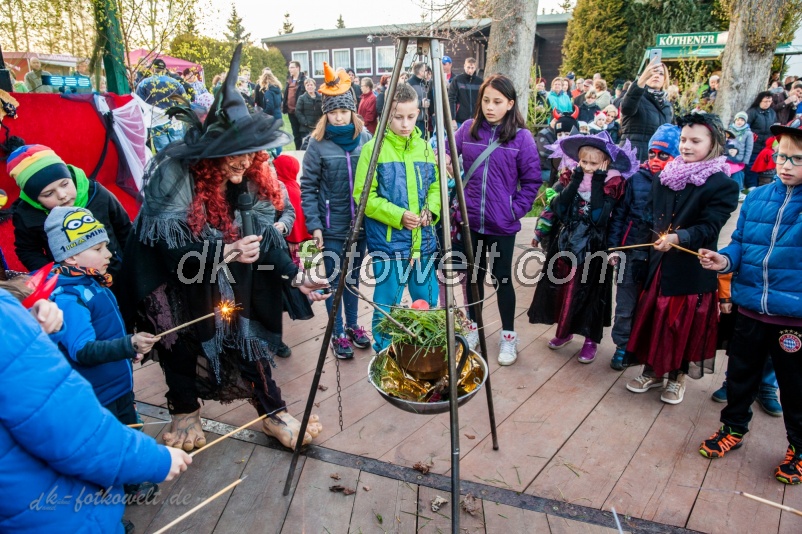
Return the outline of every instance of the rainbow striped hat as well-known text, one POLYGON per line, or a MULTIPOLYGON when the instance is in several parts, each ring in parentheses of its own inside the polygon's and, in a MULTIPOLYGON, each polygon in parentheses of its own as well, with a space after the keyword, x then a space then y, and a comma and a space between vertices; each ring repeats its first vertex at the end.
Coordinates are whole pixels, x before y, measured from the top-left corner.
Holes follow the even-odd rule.
POLYGON ((12 177, 23 192, 35 201, 45 187, 57 180, 71 177, 68 167, 60 157, 49 147, 42 145, 25 145, 12 152, 7 159, 7 173, 12 177))

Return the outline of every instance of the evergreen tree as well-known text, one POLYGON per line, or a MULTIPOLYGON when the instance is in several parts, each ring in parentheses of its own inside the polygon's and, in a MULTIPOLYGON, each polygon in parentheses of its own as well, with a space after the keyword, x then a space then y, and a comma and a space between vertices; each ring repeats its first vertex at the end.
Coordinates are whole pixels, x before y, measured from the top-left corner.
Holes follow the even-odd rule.
POLYGON ((624 18, 625 10, 625 0, 578 0, 573 10, 573 16, 569 22, 563 46, 563 70, 576 72, 580 75, 589 75, 598 71, 605 79, 612 80, 625 73, 624 53, 627 45, 627 29, 624 18))
POLYGON ((561 0, 559 4, 558 5, 563 11, 567 13, 572 11, 574 8, 574 1, 572 0, 561 0))
POLYGON ((338 20, 337 18, 336 28, 339 29, 343 29, 346 27, 342 16, 340 13, 338 20))
POLYGON ((224 35, 229 42, 236 43, 240 42, 251 43, 251 34, 245 32, 245 28, 242 24, 242 17, 239 17, 237 11, 236 6, 232 4, 232 11, 227 23, 228 32, 224 33, 224 35))
POLYGON ((294 25, 290 21, 290 15, 288 11, 284 15, 284 21, 282 27, 278 34, 289 34, 293 33, 294 29, 294 25))
POLYGON ((194 13, 191 9, 187 14, 183 27, 183 34, 191 35, 195 36, 199 35, 196 18, 194 13))
POLYGON ((660 2, 628 2, 625 14, 625 25, 629 28, 627 38, 627 46, 624 54, 625 72, 629 78, 634 77, 643 59, 645 49, 656 45, 656 35, 660 34, 722 31, 727 29, 729 22, 726 10, 721 9, 719 0, 664 0, 660 2))

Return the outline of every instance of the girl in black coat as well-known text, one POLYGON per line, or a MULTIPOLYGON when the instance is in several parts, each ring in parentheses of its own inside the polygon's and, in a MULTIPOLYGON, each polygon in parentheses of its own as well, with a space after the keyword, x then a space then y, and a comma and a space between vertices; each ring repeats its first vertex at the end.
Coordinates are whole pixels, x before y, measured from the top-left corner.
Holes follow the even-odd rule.
POLYGON ((629 139, 632 145, 637 151, 639 162, 647 161, 649 141, 660 125, 673 122, 673 113, 671 104, 667 100, 665 91, 669 85, 667 68, 661 63, 650 63, 636 82, 631 84, 620 105, 621 117, 621 141, 629 139))
POLYGON ((681 118, 680 156, 666 166, 652 190, 652 208, 655 231, 659 236, 650 254, 648 277, 638 303, 638 312, 628 345, 625 359, 629 362, 636 360, 645 365, 642 374, 627 384, 627 389, 635 393, 643 393, 662 385, 664 374, 669 373, 669 380, 660 400, 670 404, 678 404, 683 400, 686 374, 698 379, 706 372, 712 372, 715 355, 718 319, 717 279, 715 272, 703 270, 696 256, 678 247, 695 251, 701 248, 716 250, 720 230, 738 205, 738 186, 726 173, 724 129, 718 116, 711 114, 691 114, 681 118))

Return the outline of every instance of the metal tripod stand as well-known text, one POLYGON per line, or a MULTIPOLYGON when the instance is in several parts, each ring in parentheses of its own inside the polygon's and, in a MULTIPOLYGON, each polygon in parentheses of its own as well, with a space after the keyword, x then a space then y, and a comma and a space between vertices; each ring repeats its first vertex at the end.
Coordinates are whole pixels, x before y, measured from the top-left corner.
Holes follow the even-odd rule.
MULTIPOLYGON (((442 251, 446 299, 447 350, 448 358, 451 449, 451 508, 452 532, 456 534, 459 530, 460 494, 458 398, 457 386, 455 326, 455 308, 454 303, 451 228, 449 209, 448 176, 446 169, 445 132, 451 155, 456 191, 462 222, 462 233, 469 276, 473 273, 475 261, 460 171, 456 145, 442 64, 442 50, 440 40, 429 36, 416 37, 417 55, 431 58, 433 69, 435 123, 438 144, 437 159, 441 196, 443 234, 442 251)), ((391 111, 392 97, 395 93, 410 37, 400 37, 397 49, 395 64, 387 91, 382 115, 376 131, 376 139, 368 166, 367 175, 353 226, 343 248, 346 252, 345 265, 350 265, 356 253, 356 247, 379 157, 391 111)), ((332 308, 322 343, 316 368, 284 489, 284 496, 289 493, 302 446, 302 440, 308 424, 334 328, 334 323, 341 303, 347 277, 343 271, 333 297, 332 308)), ((471 306, 478 329, 481 355, 487 361, 487 346, 478 287, 476 276, 471 276, 471 306)), ((499 450, 489 371, 485 383, 493 449, 499 450)))

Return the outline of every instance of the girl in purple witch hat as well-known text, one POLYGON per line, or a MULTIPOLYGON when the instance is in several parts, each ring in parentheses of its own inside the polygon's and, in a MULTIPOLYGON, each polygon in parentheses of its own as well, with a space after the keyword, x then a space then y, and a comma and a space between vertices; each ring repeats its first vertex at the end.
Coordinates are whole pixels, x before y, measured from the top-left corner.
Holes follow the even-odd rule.
POLYGON ((613 209, 623 194, 625 180, 638 169, 636 154, 627 141, 622 148, 614 144, 605 130, 592 136, 576 135, 561 139, 553 147, 552 158, 563 158, 564 166, 573 167, 569 184, 551 201, 550 208, 560 229, 547 250, 544 274, 538 284, 528 315, 531 323, 557 324, 556 336, 548 343, 549 348, 556 350, 568 344, 576 334, 586 338, 578 359, 582 363, 590 363, 595 360, 598 344, 601 340, 604 327, 611 325, 613 271, 607 256, 609 223, 613 209))

